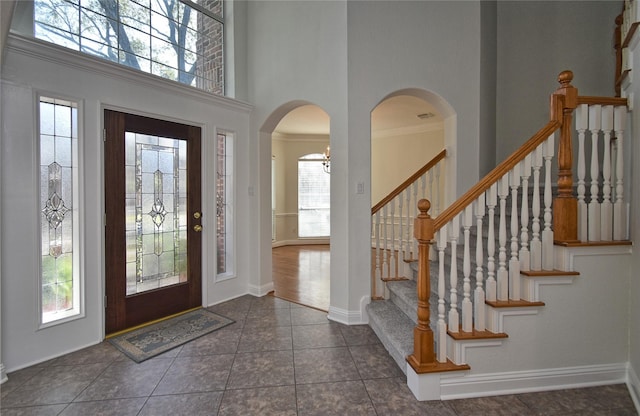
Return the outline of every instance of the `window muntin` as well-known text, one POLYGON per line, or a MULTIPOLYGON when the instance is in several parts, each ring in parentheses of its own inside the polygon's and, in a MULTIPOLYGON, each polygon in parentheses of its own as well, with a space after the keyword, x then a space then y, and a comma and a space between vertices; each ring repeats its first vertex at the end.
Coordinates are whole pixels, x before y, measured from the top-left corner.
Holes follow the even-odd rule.
POLYGON ((78 105, 74 102, 40 96, 39 105, 40 222, 41 226, 40 239, 41 245, 40 268, 40 318, 43 325, 81 314, 80 277, 79 197, 78 156, 78 105))
POLYGON ((309 154, 298 159, 298 234, 300 238, 311 237, 326 237, 330 236, 330 175, 325 172, 322 165, 323 159, 322 154, 309 154))
POLYGON ((113 61, 130 67, 218 94, 224 94, 224 58, 223 53, 224 33, 223 0, 199 0, 195 2, 183 0, 34 0, 33 36, 72 49, 113 61))
POLYGON ((233 208, 234 202, 234 184, 233 180, 234 160, 234 139, 231 133, 218 131, 216 145, 216 179, 215 183, 216 189, 216 247, 217 269, 217 280, 224 280, 233 276, 235 258, 233 208))

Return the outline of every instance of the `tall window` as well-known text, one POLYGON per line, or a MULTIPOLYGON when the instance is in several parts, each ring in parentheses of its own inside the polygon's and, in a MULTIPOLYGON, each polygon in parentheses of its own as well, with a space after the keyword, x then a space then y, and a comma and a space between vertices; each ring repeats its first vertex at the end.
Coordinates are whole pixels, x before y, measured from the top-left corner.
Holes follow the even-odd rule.
MULTIPOLYGON (((218 94, 224 94, 223 29, 223 0, 35 0, 33 4, 33 36, 59 45, 113 61, 127 66, 218 94)), ((19 7, 29 7, 30 2, 19 2, 19 7)), ((13 28, 24 32, 24 28, 13 28)))
POLYGON ((233 164, 233 137, 230 133, 222 132, 218 132, 217 137, 216 160, 217 164, 216 175, 216 226, 217 272, 218 280, 223 280, 232 276, 234 271, 234 258, 233 207, 234 201, 233 164))
POLYGON ((41 322, 45 324, 72 316, 80 313, 79 220, 78 210, 79 202, 78 164, 78 114, 77 103, 56 99, 41 97, 39 104, 39 138, 41 253, 40 261, 41 273, 41 322))
POLYGON ((309 154, 298 159, 298 231, 299 237, 326 237, 330 235, 330 175, 324 171, 322 166, 323 158, 322 154, 309 154))

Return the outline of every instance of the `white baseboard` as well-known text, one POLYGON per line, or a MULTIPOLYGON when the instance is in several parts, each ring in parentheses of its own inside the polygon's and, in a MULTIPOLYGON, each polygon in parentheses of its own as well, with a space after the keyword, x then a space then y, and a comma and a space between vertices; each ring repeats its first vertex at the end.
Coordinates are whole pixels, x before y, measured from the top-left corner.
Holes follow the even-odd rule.
POLYGON ((365 324, 368 322, 364 320, 360 311, 351 311, 331 306, 330 305, 328 313, 328 319, 332 321, 338 322, 347 325, 352 325, 365 324))
POLYGON ((0 363, 0 384, 2 384, 8 380, 7 374, 6 373, 4 364, 0 363))
POLYGON ((259 297, 265 296, 265 295, 274 290, 274 286, 273 281, 272 281, 268 283, 260 286, 251 284, 249 284, 249 294, 259 297))
POLYGON ((631 396, 637 411, 640 415, 640 379, 632 366, 629 363, 628 374, 627 385, 631 396))
POLYGON ((326 245, 330 244, 330 238, 319 238, 317 239, 300 239, 290 240, 272 241, 272 248, 283 247, 281 246, 300 245, 326 245))
POLYGON ((471 375, 443 375, 441 379, 441 399, 443 400, 501 395, 553 390, 585 387, 610 384, 625 383, 628 379, 628 363, 597 365, 563 368, 471 375))

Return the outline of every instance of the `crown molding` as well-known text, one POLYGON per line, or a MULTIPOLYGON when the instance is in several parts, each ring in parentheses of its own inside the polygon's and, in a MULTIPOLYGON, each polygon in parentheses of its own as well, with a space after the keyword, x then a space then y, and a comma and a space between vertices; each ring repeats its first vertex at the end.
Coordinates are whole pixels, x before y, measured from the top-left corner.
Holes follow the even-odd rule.
POLYGON ((272 140, 286 142, 316 142, 327 143, 330 139, 330 134, 298 134, 284 133, 272 132, 272 140))
POLYGON ((415 134, 425 133, 439 131, 444 131, 444 123, 441 121, 434 123, 430 123, 422 125, 409 126, 375 131, 372 131, 372 138, 376 139, 381 138, 387 138, 415 134))
POLYGON ((136 70, 120 64, 86 54, 41 40, 11 32, 8 37, 7 48, 10 52, 46 61, 71 68, 92 72, 110 78, 146 85, 151 88, 175 93, 202 102, 215 105, 229 109, 249 113, 254 109, 252 104, 231 98, 217 95, 188 85, 136 70))

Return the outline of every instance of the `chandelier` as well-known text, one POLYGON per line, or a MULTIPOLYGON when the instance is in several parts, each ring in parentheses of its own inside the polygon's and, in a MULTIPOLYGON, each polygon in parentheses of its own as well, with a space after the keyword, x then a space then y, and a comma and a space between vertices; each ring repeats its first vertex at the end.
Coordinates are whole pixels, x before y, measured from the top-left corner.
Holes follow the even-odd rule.
POLYGON ((322 164, 324 172, 330 174, 330 146, 327 146, 326 150, 325 151, 322 156, 323 156, 322 164))

